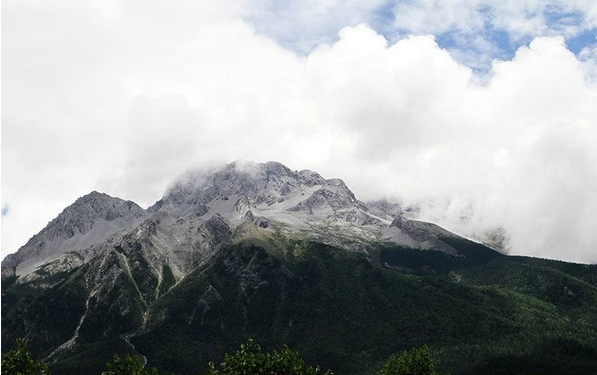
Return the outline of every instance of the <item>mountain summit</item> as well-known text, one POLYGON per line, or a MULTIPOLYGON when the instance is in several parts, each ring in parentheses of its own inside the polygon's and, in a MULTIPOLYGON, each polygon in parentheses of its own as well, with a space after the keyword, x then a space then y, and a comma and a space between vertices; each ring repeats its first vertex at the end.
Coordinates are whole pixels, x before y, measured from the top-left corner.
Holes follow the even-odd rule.
MULTIPOLYGON (((411 247, 429 250, 432 242, 437 249, 454 252, 447 244, 440 245, 436 238, 440 227, 406 219, 392 206, 375 206, 373 210, 356 198, 354 194, 340 178, 326 179, 316 172, 308 170, 294 171, 277 162, 269 162, 261 164, 250 162, 235 162, 215 171, 191 173, 180 178, 149 211, 164 211, 177 217, 187 216, 192 213, 204 220, 216 214, 221 215, 233 229, 248 221, 262 228, 271 227, 295 238, 302 236, 332 244, 339 244, 357 251, 372 241, 386 240, 411 247), (417 230, 422 225, 426 227, 425 231, 417 230)), ((441 234, 450 235, 446 230, 441 234)))
POLYGON ((384 212, 377 206, 371 210, 357 198, 341 179, 326 179, 311 170, 293 171, 278 162, 257 163, 249 162, 235 162, 215 170, 194 172, 183 175, 168 189, 162 198, 146 211, 133 202, 121 200, 102 193, 93 192, 78 199, 16 253, 8 256, 2 263, 2 277, 29 275, 48 262, 61 260, 61 267, 76 266, 89 259, 91 250, 111 238, 123 235, 147 221, 157 223, 159 218, 166 221, 175 219, 192 226, 219 220, 231 231, 249 223, 263 229, 280 231, 294 238, 308 238, 336 245, 341 244, 352 251, 360 251, 371 241, 385 240, 415 248, 426 249, 433 248, 455 254, 454 249, 437 239, 438 227, 405 219, 393 207, 384 212), (416 229, 425 225, 425 230, 416 229))
POLYGON ((269 343, 294 344, 313 361, 348 374, 367 373, 391 352, 426 342, 446 356, 438 363, 455 374, 461 369, 449 359, 470 352, 469 344, 483 349, 466 360, 472 360, 469 373, 486 372, 483 362, 491 355, 507 357, 513 341, 523 353, 532 353, 555 331, 576 345, 588 345, 589 352, 597 347, 597 320, 585 306, 597 306, 596 268, 509 257, 429 223, 407 219, 397 206, 381 201, 365 204, 339 179, 327 179, 310 170, 294 171, 279 163, 234 162, 217 169, 192 172, 179 177, 156 203, 145 210, 132 202, 94 192, 76 200, 25 245, 2 262, 2 351, 9 349, 17 337, 27 337, 37 356, 51 363, 56 374, 98 374, 115 351, 139 353, 161 370, 190 375, 250 336, 269 343), (500 316, 502 309, 512 316, 500 316))
POLYGON ((336 232, 344 239, 348 236, 352 237, 356 242, 374 239, 376 235, 383 227, 388 226, 389 222, 368 213, 366 205, 356 199, 353 193, 341 179, 325 179, 315 172, 307 170, 293 171, 278 162, 270 162, 261 164, 246 162, 234 162, 216 171, 195 173, 184 176, 168 190, 163 199, 157 202, 150 211, 165 212, 178 217, 182 217, 191 213, 198 215, 204 220, 216 214, 221 215, 233 229, 244 223, 250 222, 262 228, 271 228, 296 235, 302 233, 311 237, 318 236, 326 236, 328 241, 333 241, 335 237, 330 228, 338 225, 344 230, 336 232))
POLYGON ((112 197, 108 195, 94 191, 77 200, 54 219, 39 233, 31 238, 17 253, 8 255, 2 262, 2 277, 18 275, 26 276, 45 263, 61 257, 72 251, 82 251, 101 243, 117 233, 121 233, 141 222, 145 215, 144 210, 133 202, 112 197))

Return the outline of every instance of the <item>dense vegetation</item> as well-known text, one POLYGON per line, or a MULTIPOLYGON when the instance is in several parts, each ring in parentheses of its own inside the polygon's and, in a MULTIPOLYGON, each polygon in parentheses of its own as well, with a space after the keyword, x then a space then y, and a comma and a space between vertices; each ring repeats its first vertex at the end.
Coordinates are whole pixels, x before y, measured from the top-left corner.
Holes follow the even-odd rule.
POLYGON ((26 342, 23 338, 16 341, 16 348, 6 353, 3 353, 1 359, 1 366, 3 374, 12 375, 49 375, 50 371, 48 365, 40 361, 35 360, 30 352, 25 347, 26 342))
POLYGON ((240 350, 232 354, 225 354, 224 359, 218 366, 210 361, 208 375, 238 375, 242 374, 261 375, 333 375, 330 370, 323 372, 320 368, 307 365, 305 361, 300 357, 298 353, 291 350, 286 346, 280 351, 265 352, 259 345, 250 339, 246 344, 241 344, 240 350))
POLYGON ((432 358, 431 358, 428 347, 424 346, 425 347, 412 349, 409 351, 405 351, 400 355, 395 354, 390 357, 378 373, 378 375, 437 375, 432 358))
MULTIPOLYGON (((160 373, 198 374, 210 371, 207 364, 225 362, 224 354, 253 338, 267 349, 280 347, 285 344, 301 353, 307 363, 316 363, 339 374, 375 374, 392 354, 428 345, 428 353, 434 360, 434 372, 455 374, 597 374, 597 267, 521 257, 505 256, 467 240, 445 239, 464 256, 452 257, 440 252, 407 249, 388 244, 372 246, 367 254, 351 252, 319 243, 273 237, 238 243, 222 249, 211 261, 199 266, 173 288, 163 293, 150 307, 143 330, 130 329, 130 342, 122 335, 106 336, 105 319, 111 312, 108 300, 102 307, 106 310, 81 328, 80 343, 52 364, 54 374, 97 374, 114 353, 141 352, 160 373)), ((13 285, 3 285, 3 327, 7 321, 19 335, 20 311, 27 311, 26 318, 44 326, 46 337, 62 343, 74 329, 69 320, 44 309, 47 303, 84 307, 84 291, 80 269, 58 286, 38 295, 13 285), (13 306, 29 306, 19 310, 13 306), (49 324, 58 325, 50 331, 49 324)), ((34 355, 43 358, 48 355, 48 343, 34 337, 31 343, 34 355)), ((111 322, 125 328, 140 320, 142 306, 132 306, 131 319, 111 322)), ((10 350, 8 338, 3 330, 3 351, 10 350)), ((121 293, 133 293, 124 288, 121 293)))
MULTIPOLYGON (((331 370, 323 371, 317 366, 307 365, 297 352, 290 350, 286 344, 280 352, 275 350, 268 352, 264 351, 257 343, 250 339, 246 344, 241 344, 240 350, 231 354, 225 354, 223 362, 217 365, 210 361, 207 375, 334 375, 331 370)), ((405 351, 400 355, 392 355, 377 374, 380 375, 437 375, 427 347, 405 351)), ((18 348, 2 355, 2 365, 5 375, 51 375, 47 364, 33 360, 32 356, 24 347, 25 341, 20 339, 17 343, 18 348)), ((106 364, 106 369, 100 375, 158 375, 156 368, 146 369, 143 356, 128 355, 121 357, 116 353, 113 361, 106 364)))

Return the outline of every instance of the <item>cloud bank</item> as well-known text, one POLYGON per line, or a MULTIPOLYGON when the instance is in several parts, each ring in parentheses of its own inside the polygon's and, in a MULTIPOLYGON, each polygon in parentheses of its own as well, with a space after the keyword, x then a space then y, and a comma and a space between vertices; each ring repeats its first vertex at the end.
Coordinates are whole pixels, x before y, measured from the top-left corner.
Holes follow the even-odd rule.
MULTIPOLYGON (((12 208, 2 219, 2 255, 14 252, 73 200, 95 189, 148 206, 160 197, 167 185, 185 170, 240 159, 259 161, 277 160, 294 169, 312 168, 328 178, 340 176, 362 201, 385 196, 419 208, 419 216, 467 236, 500 227, 507 231, 511 253, 597 263, 597 147, 597 113, 596 52, 588 48, 577 56, 568 49, 562 36, 538 37, 519 48, 511 59, 493 61, 482 78, 429 35, 409 35, 392 42, 366 24, 342 28, 336 37, 316 45, 308 53, 297 53, 260 32, 246 17, 247 11, 234 2, 217 1, 194 4, 183 2, 89 2, 5 1, 3 25, 2 202, 12 208)), ((586 20, 595 15, 587 10, 586 20)))
POLYGON ((332 43, 337 40, 337 32, 345 26, 354 26, 361 23, 367 24, 393 42, 409 35, 435 35, 441 46, 447 49, 457 60, 478 71, 487 72, 494 58, 510 59, 521 44, 527 44, 537 36, 564 36, 575 53, 587 45, 595 45, 597 30, 597 6, 593 0, 506 0, 502 1, 486 0, 465 0, 449 1, 427 0, 379 0, 363 2, 349 0, 297 1, 260 0, 246 3, 240 14, 246 19, 261 33, 267 35, 286 47, 302 53, 308 53, 321 42, 332 43))

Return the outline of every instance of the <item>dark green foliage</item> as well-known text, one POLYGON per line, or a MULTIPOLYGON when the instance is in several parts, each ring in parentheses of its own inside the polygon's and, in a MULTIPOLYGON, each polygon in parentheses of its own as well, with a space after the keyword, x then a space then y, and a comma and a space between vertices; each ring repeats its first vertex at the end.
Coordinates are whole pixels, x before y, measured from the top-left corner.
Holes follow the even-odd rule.
MULTIPOLYGON (((114 289, 98 298, 92 298, 75 346, 61 354, 52 368, 55 374, 96 375, 113 352, 124 353, 132 349, 144 355, 161 373, 198 374, 208 371, 208 361, 223 362, 225 353, 234 351, 251 336, 268 349, 287 344, 309 363, 317 363, 340 374, 373 374, 394 353, 428 344, 438 371, 456 374, 500 373, 517 374, 597 374, 597 267, 521 257, 506 256, 466 240, 447 240, 462 256, 452 257, 438 251, 423 251, 387 245, 368 248, 368 254, 351 252, 321 243, 292 240, 276 234, 249 239, 223 248, 176 284, 169 266, 162 267, 162 280, 159 286, 133 244, 125 246, 106 260, 122 268, 127 257, 132 274, 122 273, 114 281, 114 289), (122 338, 130 337, 131 346, 122 338)), ((28 333, 33 354, 43 358, 54 347, 70 338, 84 310, 88 293, 82 276, 87 272, 85 266, 76 270, 55 287, 42 290, 8 282, 2 286, 3 352, 12 348, 6 337, 28 333), (71 308, 58 317, 48 307, 66 304, 71 308)))
POLYGON ((554 374, 565 375, 592 374, 596 373, 595 361, 597 357, 597 350, 594 346, 590 346, 573 339, 554 338, 539 344, 531 350, 504 356, 488 357, 464 373, 472 375, 478 374, 495 375, 525 374, 542 375, 550 375, 554 374))
POLYGON ((27 337, 29 349, 34 356, 43 357, 47 356, 52 350, 71 338, 85 307, 86 290, 83 279, 83 273, 79 270, 72 273, 70 277, 52 288, 46 290, 34 288, 26 284, 15 284, 8 288, 2 290, 2 350, 6 351, 12 348, 17 338, 22 337, 27 337))
MULTIPOLYGON (((90 342, 102 341, 106 338, 113 338, 124 332, 131 331, 137 328, 142 322, 145 305, 130 278, 126 273, 121 273, 114 281, 115 287, 109 290, 102 299, 93 299, 90 303, 92 307, 88 313, 79 331, 80 336, 90 342)), ((115 256, 113 261, 118 262, 115 256)))
POLYGON ((144 361, 142 356, 134 356, 127 353, 123 358, 116 354, 114 358, 113 362, 106 364, 106 371, 102 372, 102 375, 157 375, 157 371, 154 367, 150 370, 144 369, 144 361))
POLYGON ((115 246, 114 251, 122 256, 119 260, 123 269, 127 270, 127 275, 130 271, 129 279, 136 292, 142 296, 141 302, 145 305, 151 302, 157 297, 155 294, 155 290, 158 285, 158 278, 151 272, 147 272, 150 268, 147 260, 143 257, 142 246, 138 241, 132 241, 124 244, 115 246))
POLYGON ((10 276, 2 278, 1 283, 2 290, 5 290, 13 285, 14 285, 18 278, 18 276, 14 275, 12 276, 10 276))
POLYGON ((436 371, 427 346, 424 346, 420 348, 414 348, 408 351, 403 351, 401 355, 393 354, 387 361, 377 375, 437 375, 436 371))
MULTIPOLYGON (((285 251, 262 241, 259 245, 239 244, 222 250, 208 264, 197 269, 155 304, 150 312, 146 332, 132 339, 138 350, 147 355, 160 370, 184 374, 203 368, 206 362, 232 350, 251 336, 269 346, 288 344, 303 354, 306 360, 345 374, 371 374, 391 353, 428 343, 437 355, 436 367, 443 372, 467 373, 490 358, 512 357, 524 353, 535 353, 538 346, 555 335, 564 339, 585 340, 592 349, 596 347, 597 327, 590 316, 591 305, 579 310, 579 318, 573 325, 560 308, 533 291, 519 290, 513 282, 500 279, 488 280, 491 271, 483 272, 499 264, 508 269, 519 267, 518 259, 501 255, 479 245, 467 242, 465 251, 474 251, 475 246, 481 246, 483 254, 476 260, 458 259, 454 265, 444 269, 440 267, 445 255, 438 252, 423 252, 428 257, 415 274, 376 266, 365 256, 318 243, 284 242, 285 251)), ((575 291, 586 304, 592 287, 579 284, 575 291)), ((551 361, 550 357, 538 355, 538 362, 551 361)), ((535 275, 541 275, 542 269, 531 268, 535 275)), ((597 360, 587 364, 597 369, 597 360)))
POLYGON ((160 285, 159 286, 159 295, 161 296, 172 288, 176 282, 176 280, 172 272, 171 268, 167 265, 163 265, 162 270, 162 281, 160 285))
POLYGON ((222 363, 216 366, 213 362, 209 364, 209 375, 306 375, 334 375, 330 370, 324 372, 318 367, 308 366, 304 360, 295 352, 291 350, 285 345, 281 351, 264 352, 259 345, 250 339, 246 344, 241 344, 240 350, 232 354, 226 354, 222 363))
POLYGON ((36 361, 33 357, 30 352, 25 349, 25 345, 26 343, 24 339, 18 339, 16 342, 17 348, 2 354, 1 363, 2 373, 5 375, 50 375, 49 367, 45 363, 36 361))
POLYGON ((391 269, 406 273, 417 274, 421 275, 440 272, 448 272, 463 261, 440 251, 422 251, 418 249, 413 249, 396 246, 382 246, 379 252, 379 259, 382 265, 391 269))
POLYGON ((61 374, 70 375, 74 374, 79 375, 98 375, 105 367, 107 363, 113 361, 115 352, 123 356, 131 352, 131 347, 126 341, 120 338, 113 338, 97 342, 81 343, 71 348, 67 356, 65 356, 57 362, 52 364, 51 367, 53 374, 57 375, 61 374))
POLYGON ((380 263, 384 266, 395 269, 402 272, 407 272, 420 275, 429 274, 447 273, 455 269, 484 266, 492 261, 507 257, 495 251, 477 243, 465 239, 447 238, 442 240, 457 250, 458 256, 450 255, 441 251, 413 249, 391 244, 385 244, 378 247, 379 257, 380 263))

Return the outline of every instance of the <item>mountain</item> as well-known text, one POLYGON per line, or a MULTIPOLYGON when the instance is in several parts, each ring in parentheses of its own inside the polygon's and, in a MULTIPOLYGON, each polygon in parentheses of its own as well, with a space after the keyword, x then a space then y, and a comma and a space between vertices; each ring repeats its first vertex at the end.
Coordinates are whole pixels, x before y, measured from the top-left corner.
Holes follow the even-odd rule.
POLYGON ((415 346, 429 345, 440 369, 456 374, 495 373, 596 373, 597 362, 597 266, 509 256, 463 238, 433 224, 405 218, 399 206, 383 201, 362 203, 341 179, 326 179, 310 170, 294 171, 277 162, 262 163, 236 162, 213 170, 192 172, 180 177, 155 204, 145 210, 133 203, 94 192, 77 200, 15 254, 2 261, 2 352, 10 349, 17 337, 26 337, 35 355, 51 363, 55 373, 99 374, 114 352, 138 352, 161 371, 181 374, 202 373, 207 365, 252 336, 265 347, 289 344, 309 360, 342 374, 372 374, 389 354, 415 346))
POLYGON ((2 262, 2 278, 18 275, 22 277, 28 276, 40 266, 52 260, 55 264, 64 263, 64 267, 71 268, 67 263, 72 262, 79 266, 85 258, 71 257, 67 255, 76 250, 83 250, 102 243, 115 234, 124 231, 139 224, 145 216, 144 210, 133 202, 111 197, 95 191, 85 196, 80 198, 67 208, 46 226, 41 232, 34 236, 15 254, 8 255, 2 262))

